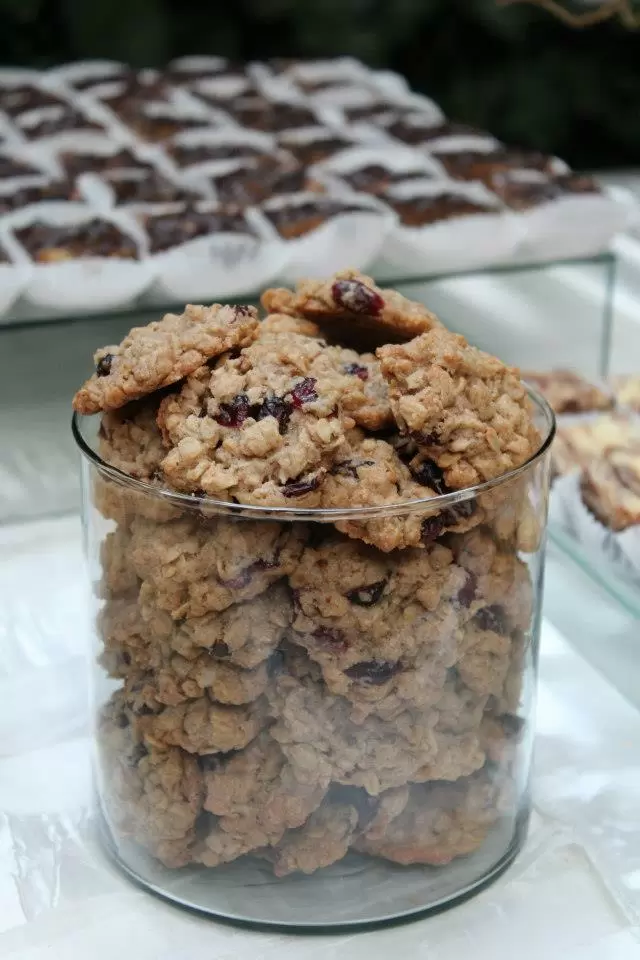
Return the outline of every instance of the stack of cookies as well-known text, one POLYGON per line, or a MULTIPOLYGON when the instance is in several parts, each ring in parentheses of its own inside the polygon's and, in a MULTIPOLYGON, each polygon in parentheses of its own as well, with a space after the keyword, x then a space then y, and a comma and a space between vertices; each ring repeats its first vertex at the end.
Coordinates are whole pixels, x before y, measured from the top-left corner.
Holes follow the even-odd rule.
POLYGON ((534 583, 523 554, 538 551, 544 505, 544 472, 536 467, 478 491, 474 487, 502 477, 535 457, 541 442, 519 373, 449 332, 427 309, 353 271, 345 271, 325 281, 302 281, 296 291, 274 288, 263 293, 264 320, 252 306, 195 306, 130 332, 121 344, 97 351, 95 372, 73 399, 77 413, 102 415, 91 495, 100 526, 99 659, 114 692, 100 707, 97 732, 103 805, 116 841, 132 839, 169 867, 197 864, 213 867, 251 853, 266 859, 277 876, 328 866, 353 850, 401 863, 444 864, 478 849, 497 820, 515 819, 528 763, 526 674, 533 666, 534 583))

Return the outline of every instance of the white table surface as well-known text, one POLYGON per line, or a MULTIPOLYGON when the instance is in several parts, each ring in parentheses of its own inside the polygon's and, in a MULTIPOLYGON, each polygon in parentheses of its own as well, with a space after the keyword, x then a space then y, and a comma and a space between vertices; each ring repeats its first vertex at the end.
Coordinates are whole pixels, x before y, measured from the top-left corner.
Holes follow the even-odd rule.
POLYGON ((93 840, 84 651, 84 589, 79 520, 71 517, 0 529, 0 635, 3 655, 0 665, 0 959, 7 960, 88 960, 265 960, 300 957, 309 960, 382 960, 394 952, 420 960, 457 960, 471 956, 483 960, 628 960, 640 958, 640 711, 583 659, 548 621, 544 623, 534 786, 535 811, 527 847, 507 874, 472 901, 437 916, 401 927, 361 934, 305 938, 238 930, 182 912, 135 888, 108 865, 93 840))

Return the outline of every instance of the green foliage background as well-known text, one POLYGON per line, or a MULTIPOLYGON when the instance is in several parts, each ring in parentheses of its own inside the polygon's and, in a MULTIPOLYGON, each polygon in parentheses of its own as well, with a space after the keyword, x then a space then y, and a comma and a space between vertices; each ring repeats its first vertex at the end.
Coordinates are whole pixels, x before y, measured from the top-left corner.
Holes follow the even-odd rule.
POLYGON ((29 0, 0 0, 0 63, 45 66, 81 57, 108 57, 126 60, 136 65, 162 65, 168 58, 187 53, 219 53, 241 58, 354 54, 373 66, 389 67, 406 74, 414 87, 436 97, 452 117, 483 125, 505 140, 558 153, 579 168, 640 164, 640 33, 628 33, 614 22, 583 32, 572 31, 543 12, 530 6, 498 7, 493 0, 232 0, 29 0))

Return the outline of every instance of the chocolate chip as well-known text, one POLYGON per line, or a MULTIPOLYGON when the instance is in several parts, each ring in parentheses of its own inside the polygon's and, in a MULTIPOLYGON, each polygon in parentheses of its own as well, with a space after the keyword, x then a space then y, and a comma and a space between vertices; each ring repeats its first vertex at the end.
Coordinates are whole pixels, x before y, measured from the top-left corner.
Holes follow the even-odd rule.
POLYGON ((482 630, 492 631, 503 636, 508 636, 509 630, 506 612, 503 606, 495 604, 487 606, 479 610, 473 618, 473 622, 482 630))
POLYGON ((109 375, 111 371, 111 367, 114 357, 112 354, 108 353, 103 355, 96 365, 96 372, 97 376, 102 377, 109 375))
POLYGON ((340 280, 333 284, 331 290, 332 296, 336 303, 352 313, 378 316, 384 307, 384 300, 378 293, 359 281, 353 280, 340 280))
POLYGON ((382 596, 388 580, 382 580, 371 584, 348 591, 346 595, 350 602, 356 605, 367 607, 371 606, 378 602, 382 596))
POLYGON ((373 685, 380 685, 389 681, 401 668, 400 662, 382 661, 373 660, 375 661, 365 661, 355 664, 344 671, 347 676, 352 679, 361 681, 366 684, 373 685))

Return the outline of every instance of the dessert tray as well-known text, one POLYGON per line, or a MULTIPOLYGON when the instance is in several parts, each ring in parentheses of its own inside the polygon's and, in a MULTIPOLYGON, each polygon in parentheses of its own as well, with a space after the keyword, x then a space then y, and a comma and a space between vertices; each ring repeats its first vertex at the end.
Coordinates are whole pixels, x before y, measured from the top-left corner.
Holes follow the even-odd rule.
POLYGON ((169 63, 164 70, 136 70, 112 61, 83 61, 46 71, 0 70, 0 317, 45 317, 114 310, 132 305, 234 298, 273 282, 330 273, 347 263, 381 277, 421 277, 502 265, 584 257, 602 252, 628 221, 628 201, 570 170, 562 160, 538 152, 509 148, 488 133, 447 119, 433 99, 412 92, 400 75, 371 70, 352 58, 237 64, 218 57, 187 57, 169 63))

